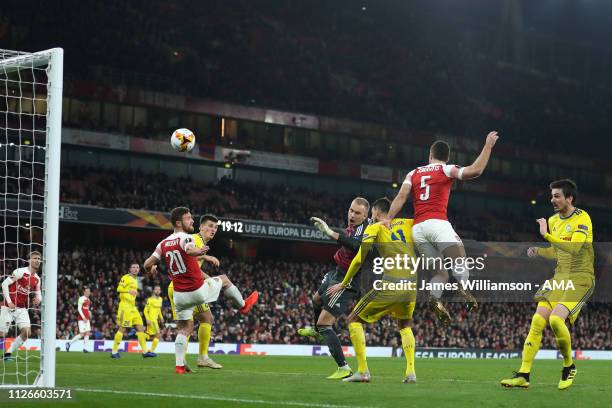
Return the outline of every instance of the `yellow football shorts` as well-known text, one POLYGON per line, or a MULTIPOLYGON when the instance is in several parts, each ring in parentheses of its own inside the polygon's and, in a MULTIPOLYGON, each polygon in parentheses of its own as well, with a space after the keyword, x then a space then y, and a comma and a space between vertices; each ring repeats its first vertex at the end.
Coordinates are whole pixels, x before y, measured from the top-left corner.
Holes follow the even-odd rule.
POLYGON ((149 320, 149 325, 148 323, 146 329, 145 333, 149 336, 155 336, 160 331, 159 322, 156 318, 155 320, 149 320))
POLYGON ((543 284, 533 298, 538 302, 538 307, 542 306, 552 311, 557 304, 561 304, 567 308, 569 312, 568 318, 571 324, 574 324, 582 308, 593 294, 595 286, 594 277, 587 275, 578 275, 567 279, 554 278, 550 279, 543 284))
POLYGON ((368 323, 373 323, 385 316, 388 315, 398 319, 407 320, 412 318, 416 303, 416 291, 379 291, 372 289, 364 296, 359 301, 352 312, 364 321, 368 323))
POLYGON ((132 306, 124 306, 120 305, 118 309, 116 322, 120 326, 126 328, 134 326, 143 325, 142 317, 136 307, 132 306))

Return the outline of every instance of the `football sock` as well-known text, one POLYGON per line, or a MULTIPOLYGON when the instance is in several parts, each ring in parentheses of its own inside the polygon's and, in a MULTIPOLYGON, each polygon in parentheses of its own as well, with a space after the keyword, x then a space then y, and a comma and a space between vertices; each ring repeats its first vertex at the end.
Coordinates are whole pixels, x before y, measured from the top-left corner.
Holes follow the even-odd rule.
POLYGON ((406 376, 415 373, 415 365, 414 367, 415 359, 415 339, 411 327, 407 327, 400 330, 400 332, 402 343, 402 348, 404 352, 406 360, 406 376))
POLYGON ((159 338, 158 337, 154 337, 152 341, 151 350, 149 351, 154 352, 159 342, 159 338))
POLYGON ((83 337, 83 347, 86 348, 88 347, 89 336, 87 335, 83 337))
POLYGON ((199 355, 201 356, 208 357, 208 352, 209 344, 211 336, 211 324, 207 323, 200 323, 198 330, 199 350, 199 355))
POLYGON ((350 337, 355 353, 358 365, 357 371, 360 373, 364 373, 368 371, 368 367, 366 357, 366 343, 364 330, 362 324, 357 322, 349 323, 349 331, 350 337))
POLYGON ((330 353, 336 362, 338 367, 342 367, 346 365, 346 361, 345 359, 340 341, 332 326, 326 326, 319 326, 318 329, 319 333, 324 337, 326 345, 328 346, 330 353))
POLYGON ((114 337, 114 341, 112 349, 112 353, 115 354, 118 352, 118 348, 120 343, 121 342, 123 337, 123 333, 121 331, 117 331, 114 337))
POLYGON ((546 319, 536 312, 532 318, 530 330, 525 340, 522 355, 522 364, 519 370, 520 373, 530 373, 534 359, 540 347, 543 331, 546 326, 546 319))
POLYGON ((454 260, 452 271, 453 276, 459 283, 462 282, 468 281, 469 277, 469 269, 465 265, 466 258, 458 258, 454 260))
POLYGON ((245 305, 242 295, 236 286, 232 284, 231 286, 227 287, 224 291, 225 296, 226 296, 234 300, 236 304, 239 308, 241 308, 245 305))
POLYGON ((11 353, 11 354, 17 351, 21 345, 25 342, 22 337, 21 335, 18 335, 12 343, 10 348, 7 353, 11 353))
POLYGON ((183 334, 178 333, 176 337, 175 344, 176 366, 185 366, 185 355, 187 343, 187 337, 183 334))
POLYGON ((552 314, 549 318, 549 322, 552 329, 555 335, 558 347, 563 357, 563 367, 570 367, 573 363, 571 345, 571 336, 568 328, 564 320, 560 317, 552 314))
MULTIPOLYGON (((433 284, 442 284, 447 282, 448 280, 443 277, 439 275, 435 275, 431 278, 430 283, 433 284)), ((431 289, 430 294, 439 300, 442 296, 443 292, 443 289, 431 289)))
POLYGON ((82 338, 81 334, 78 334, 76 335, 71 339, 69 343, 72 344, 77 341, 81 339, 82 338))
POLYGON ((136 334, 142 353, 146 352, 147 349, 146 344, 146 334, 143 332, 137 332, 136 334))

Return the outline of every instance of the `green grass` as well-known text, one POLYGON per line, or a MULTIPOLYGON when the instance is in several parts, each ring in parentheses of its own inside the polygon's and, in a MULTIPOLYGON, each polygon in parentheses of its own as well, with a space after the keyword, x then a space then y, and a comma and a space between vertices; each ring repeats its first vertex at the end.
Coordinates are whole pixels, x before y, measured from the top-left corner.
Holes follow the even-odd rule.
MULTIPOLYGON (((607 361, 577 361, 578 375, 573 387, 565 392, 556 389, 561 367, 560 361, 536 361, 532 375, 531 389, 503 389, 499 384, 499 380, 510 375, 519 365, 519 360, 487 360, 421 359, 416 361, 418 384, 401 384, 405 360, 398 358, 370 358, 369 362, 372 379, 370 384, 336 382, 324 379, 335 369, 332 359, 324 357, 216 356, 215 360, 224 365, 222 370, 200 369, 190 375, 174 375, 174 359, 172 355, 161 355, 157 358, 144 360, 139 355, 123 353, 121 360, 111 360, 107 353, 61 353, 57 354, 57 386, 75 389, 76 403, 35 404, 39 406, 138 407, 170 406, 174 408, 185 407, 260 407, 283 406, 306 407, 454 407, 549 407, 568 406, 592 408, 610 406, 612 368, 607 361)), ((355 361, 351 358, 349 362, 355 367, 355 361)))

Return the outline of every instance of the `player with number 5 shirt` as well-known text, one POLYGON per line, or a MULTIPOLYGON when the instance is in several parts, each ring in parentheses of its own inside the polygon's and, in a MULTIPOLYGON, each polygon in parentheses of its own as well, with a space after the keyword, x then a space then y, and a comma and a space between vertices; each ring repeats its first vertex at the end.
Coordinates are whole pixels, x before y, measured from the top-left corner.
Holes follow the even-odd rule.
MULTIPOLYGON (((477 308, 477 300, 461 285, 469 279, 469 273, 463 260, 466 256, 463 243, 447 219, 447 208, 451 188, 455 179, 470 180, 479 177, 487 166, 492 150, 498 138, 497 132, 493 131, 487 135, 484 147, 474 162, 466 167, 448 164, 450 153, 450 147, 445 141, 435 141, 430 149, 428 165, 418 167, 408 173, 398 194, 393 201, 388 216, 390 220, 396 217, 412 193, 414 213, 414 223, 412 231, 415 246, 420 254, 427 259, 444 258, 452 258, 453 275, 460 284, 459 292, 465 299, 470 309, 477 308)), ((435 270, 430 283, 430 305, 440 320, 446 324, 450 322, 450 316, 440 301, 444 285, 449 279, 448 272, 444 269, 435 270)))

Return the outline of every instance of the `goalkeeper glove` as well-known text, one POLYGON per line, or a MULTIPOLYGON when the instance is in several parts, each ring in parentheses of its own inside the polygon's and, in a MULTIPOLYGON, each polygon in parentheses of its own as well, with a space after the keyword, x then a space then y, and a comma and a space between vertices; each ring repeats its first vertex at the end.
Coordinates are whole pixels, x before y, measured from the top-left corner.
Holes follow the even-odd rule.
POLYGON ((315 217, 312 217, 309 219, 313 222, 315 227, 324 234, 328 236, 329 237, 331 237, 334 232, 326 223, 326 222, 319 218, 315 217))

